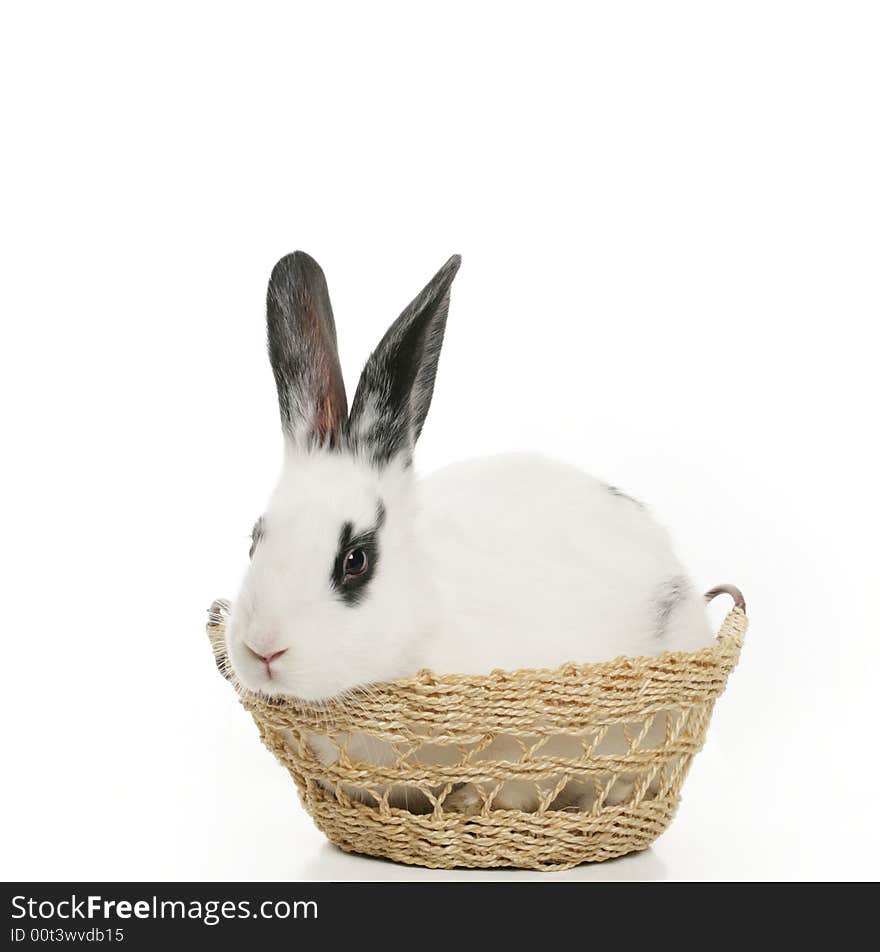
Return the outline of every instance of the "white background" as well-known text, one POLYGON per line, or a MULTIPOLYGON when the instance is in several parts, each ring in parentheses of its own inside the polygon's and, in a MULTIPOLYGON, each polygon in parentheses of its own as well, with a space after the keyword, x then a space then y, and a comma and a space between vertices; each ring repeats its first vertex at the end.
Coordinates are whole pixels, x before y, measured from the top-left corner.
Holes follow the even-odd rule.
POLYGON ((385 327, 453 251, 463 254, 434 401, 417 457, 420 470, 495 449, 535 449, 573 461, 652 504, 700 585, 734 581, 746 592, 753 627, 671 828, 648 853, 555 878, 855 878, 876 876, 880 798, 876 719, 878 678, 877 357, 880 147, 877 6, 857 3, 445 3, 5 4, 0 26, 2 242, 3 584, 3 878, 12 879, 520 878, 528 873, 431 873, 341 854, 324 842, 212 663, 202 625, 211 599, 233 594, 246 562, 249 530, 274 481, 281 445, 273 383, 264 350, 263 302, 269 270, 280 255, 301 247, 321 261, 330 282, 348 388, 385 327))

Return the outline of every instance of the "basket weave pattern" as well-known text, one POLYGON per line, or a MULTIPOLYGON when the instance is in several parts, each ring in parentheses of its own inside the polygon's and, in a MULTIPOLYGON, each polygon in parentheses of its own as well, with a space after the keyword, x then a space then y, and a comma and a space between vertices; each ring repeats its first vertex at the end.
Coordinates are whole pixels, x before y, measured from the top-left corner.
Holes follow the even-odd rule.
POLYGON ((237 685, 225 654, 223 603, 216 603, 207 628, 219 669, 237 688, 242 703, 253 716, 263 741, 295 779, 305 808, 328 838, 342 849, 429 867, 518 867, 544 870, 565 869, 586 861, 600 861, 648 847, 672 820, 692 757, 701 748, 714 704, 738 659, 748 621, 738 606, 727 615, 714 646, 692 653, 673 653, 547 670, 497 671, 487 676, 435 675, 429 671, 366 691, 353 702, 316 706, 254 695, 237 685), (528 809, 507 809, 513 788, 531 794, 528 809))

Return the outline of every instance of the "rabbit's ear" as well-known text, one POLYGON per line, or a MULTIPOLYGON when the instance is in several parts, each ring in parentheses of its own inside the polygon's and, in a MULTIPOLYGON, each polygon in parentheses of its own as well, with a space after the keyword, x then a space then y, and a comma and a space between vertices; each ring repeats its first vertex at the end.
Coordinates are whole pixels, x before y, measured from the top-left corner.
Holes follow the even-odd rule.
POLYGON ((407 465, 411 460, 412 450, 419 436, 431 402, 438 361, 443 340, 449 305, 451 285, 462 260, 456 255, 451 257, 388 330, 364 368, 353 402, 348 427, 349 439, 356 448, 366 450, 378 464, 384 463, 401 453, 407 465))
POLYGON ((283 429, 288 440, 302 449, 312 445, 335 445, 347 415, 347 400, 337 352, 336 330, 326 282, 322 269, 308 254, 298 251, 281 259, 274 267, 267 290, 267 323, 269 355, 276 383, 283 429))

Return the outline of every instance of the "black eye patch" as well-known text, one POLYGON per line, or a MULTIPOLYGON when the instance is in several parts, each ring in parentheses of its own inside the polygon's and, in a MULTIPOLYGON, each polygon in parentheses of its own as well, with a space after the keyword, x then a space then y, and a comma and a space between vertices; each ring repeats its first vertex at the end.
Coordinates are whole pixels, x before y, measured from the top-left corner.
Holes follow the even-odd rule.
POLYGON ((375 573, 379 560, 379 545, 378 536, 385 519, 385 509, 380 500, 377 507, 377 517, 375 526, 365 531, 356 533, 352 522, 346 522, 342 527, 330 579, 332 588, 347 605, 354 606, 362 602, 368 593, 368 586, 375 573), (361 570, 355 574, 349 570, 353 564, 361 570))

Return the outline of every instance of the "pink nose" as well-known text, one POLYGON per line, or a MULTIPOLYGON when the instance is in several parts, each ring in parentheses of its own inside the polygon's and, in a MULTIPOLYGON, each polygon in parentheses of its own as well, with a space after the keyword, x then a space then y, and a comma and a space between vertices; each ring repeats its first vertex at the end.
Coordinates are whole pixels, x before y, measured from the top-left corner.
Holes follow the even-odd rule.
POLYGON ((287 649, 283 649, 271 653, 263 654, 254 649, 249 645, 247 645, 249 651, 256 657, 268 665, 273 661, 277 659, 286 653, 287 649))

